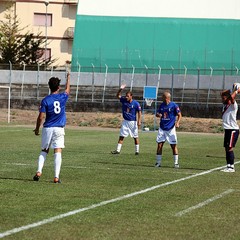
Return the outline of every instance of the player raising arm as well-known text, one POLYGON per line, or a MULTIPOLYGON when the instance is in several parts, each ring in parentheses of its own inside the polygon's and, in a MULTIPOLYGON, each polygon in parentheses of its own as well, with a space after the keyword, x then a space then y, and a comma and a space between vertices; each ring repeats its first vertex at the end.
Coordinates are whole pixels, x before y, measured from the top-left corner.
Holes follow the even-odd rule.
POLYGON ((65 93, 59 93, 60 89, 60 79, 56 77, 50 77, 48 84, 51 91, 51 94, 45 97, 41 102, 39 110, 39 114, 36 123, 36 127, 34 130, 35 135, 39 135, 39 130, 42 123, 43 123, 42 136, 41 150, 42 149, 38 158, 38 166, 37 171, 33 179, 34 181, 38 181, 42 174, 42 170, 50 147, 54 149, 54 173, 55 171, 54 179, 54 183, 61 183, 59 178, 62 160, 62 148, 64 148, 64 138, 65 132, 64 128, 66 123, 66 114, 65 110, 67 101, 70 93, 70 73, 67 74, 65 93), (45 122, 43 122, 45 117, 45 122))
POLYGON ((233 149, 235 146, 237 142, 239 134, 239 127, 237 121, 237 117, 238 105, 236 101, 235 102, 236 95, 240 92, 240 88, 233 88, 233 91, 230 90, 226 90, 220 93, 221 96, 223 105, 222 114, 222 123, 224 130, 224 145, 227 165, 225 169, 221 170, 224 172, 235 172, 234 162, 235 158, 233 149))
POLYGON ((127 85, 123 84, 118 91, 116 95, 116 96, 120 101, 122 104, 122 114, 124 119, 120 130, 120 134, 116 150, 115 150, 110 153, 115 154, 119 154, 121 150, 124 138, 128 137, 129 133, 131 137, 134 138, 135 148, 135 155, 139 155, 139 144, 138 129, 141 125, 141 107, 139 103, 135 100, 133 98, 132 92, 128 91, 125 96, 121 96, 122 91, 126 86, 127 85))

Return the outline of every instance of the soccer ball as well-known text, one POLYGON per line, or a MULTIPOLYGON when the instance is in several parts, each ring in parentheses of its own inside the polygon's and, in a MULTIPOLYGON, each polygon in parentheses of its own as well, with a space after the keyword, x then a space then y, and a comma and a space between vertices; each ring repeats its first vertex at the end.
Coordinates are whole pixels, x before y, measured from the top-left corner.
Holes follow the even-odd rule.
POLYGON ((240 83, 234 83, 232 87, 232 92, 236 91, 240 89, 240 83))

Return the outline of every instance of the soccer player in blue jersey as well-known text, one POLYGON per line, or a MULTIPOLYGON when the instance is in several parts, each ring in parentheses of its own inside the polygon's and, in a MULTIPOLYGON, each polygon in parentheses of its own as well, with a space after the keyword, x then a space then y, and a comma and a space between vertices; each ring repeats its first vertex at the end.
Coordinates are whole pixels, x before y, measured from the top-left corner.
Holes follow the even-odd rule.
POLYGON ((163 93, 162 97, 163 101, 159 107, 158 112, 157 110, 156 117, 160 117, 160 126, 158 132, 157 139, 156 137, 157 147, 156 162, 155 166, 157 167, 161 167, 162 155, 162 151, 165 141, 168 141, 172 149, 174 164, 174 168, 179 168, 178 156, 177 139, 176 129, 177 127, 178 129, 181 118, 182 117, 181 112, 177 104, 171 101, 171 94, 167 91, 163 93))
POLYGON ((122 104, 122 112, 123 118, 122 125, 120 130, 120 134, 116 150, 115 150, 110 153, 115 154, 119 154, 121 150, 124 138, 129 136, 130 135, 133 139, 134 137, 135 149, 135 155, 139 155, 139 144, 138 129, 141 125, 141 107, 139 103, 135 100, 133 99, 132 92, 128 91, 125 96, 121 96, 122 91, 126 86, 127 85, 123 84, 116 94, 117 98, 119 99, 122 104))
POLYGON ((234 162, 235 158, 233 150, 237 142, 239 135, 239 126, 237 122, 237 117, 238 105, 236 101, 235 100, 236 95, 240 92, 240 88, 238 89, 234 89, 234 91, 228 90, 221 92, 221 96, 223 105, 222 114, 222 123, 224 130, 224 145, 227 165, 225 169, 221 170, 221 171, 230 173, 235 172, 234 162))
POLYGON ((41 125, 45 118, 42 131, 42 138, 41 151, 38 160, 38 166, 37 171, 33 179, 34 181, 38 181, 42 174, 42 170, 50 147, 54 149, 54 169, 55 173, 54 178, 54 183, 61 183, 59 178, 62 160, 62 148, 64 148, 64 138, 65 132, 64 128, 66 123, 66 115, 65 111, 66 103, 68 99, 70 91, 70 75, 68 72, 67 76, 65 92, 59 94, 60 86, 60 79, 56 77, 50 77, 48 84, 51 91, 51 94, 45 97, 42 101, 39 109, 39 113, 36 124, 36 127, 34 131, 35 135, 39 135, 39 130, 41 125))

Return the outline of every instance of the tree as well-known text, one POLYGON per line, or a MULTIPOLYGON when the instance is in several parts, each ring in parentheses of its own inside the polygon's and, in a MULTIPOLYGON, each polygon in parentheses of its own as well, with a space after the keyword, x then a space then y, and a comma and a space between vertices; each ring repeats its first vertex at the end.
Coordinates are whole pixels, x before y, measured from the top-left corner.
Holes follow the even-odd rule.
POLYGON ((4 18, 4 20, 0 21, 0 63, 5 64, 9 64, 10 61, 13 64, 20 65, 24 64, 29 65, 44 65, 44 67, 48 66, 57 60, 53 59, 43 59, 42 57, 44 53, 44 46, 46 41, 44 37, 40 33, 34 36, 34 33, 26 32, 25 34, 21 34, 26 27, 21 28, 19 19, 17 17, 10 8, 7 8, 4 18))

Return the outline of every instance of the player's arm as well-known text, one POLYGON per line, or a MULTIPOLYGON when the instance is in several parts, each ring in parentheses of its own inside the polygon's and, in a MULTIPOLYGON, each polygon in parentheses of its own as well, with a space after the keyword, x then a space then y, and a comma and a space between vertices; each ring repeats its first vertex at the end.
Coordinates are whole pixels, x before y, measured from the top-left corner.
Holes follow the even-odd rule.
POLYGON ((42 123, 44 119, 45 114, 42 112, 40 112, 37 119, 36 124, 36 126, 34 130, 33 130, 35 134, 35 135, 39 135, 39 130, 42 123))
POLYGON ((231 103, 233 104, 235 101, 236 95, 240 92, 240 88, 238 89, 237 90, 232 92, 231 95, 231 103))
POLYGON ((70 92, 70 74, 68 71, 67 75, 66 84, 65 91, 69 96, 70 92))
POLYGON ((175 123, 176 128, 178 128, 180 125, 180 123, 182 116, 181 112, 178 112, 177 115, 177 119, 175 123))
POLYGON ((142 115, 141 110, 137 112, 137 124, 139 128, 141 125, 141 121, 142 115))
POLYGON ((122 90, 127 86, 124 84, 122 84, 116 95, 116 96, 119 100, 121 98, 121 94, 122 90))

